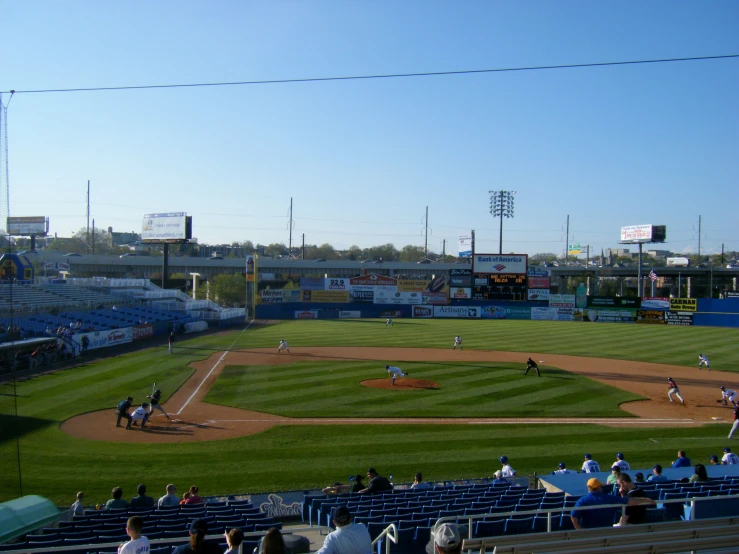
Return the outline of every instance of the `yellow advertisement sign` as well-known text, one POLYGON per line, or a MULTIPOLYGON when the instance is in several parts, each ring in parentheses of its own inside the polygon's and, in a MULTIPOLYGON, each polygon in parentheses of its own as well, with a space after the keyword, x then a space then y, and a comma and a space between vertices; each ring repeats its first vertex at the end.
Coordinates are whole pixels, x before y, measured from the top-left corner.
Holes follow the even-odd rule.
POLYGON ((691 298, 670 298, 670 311, 688 311, 693 312, 697 311, 697 299, 691 298))
POLYGON ((350 291, 346 290, 304 290, 302 293, 303 302, 324 302, 347 303, 350 299, 350 291))
POLYGON ((429 282, 428 280, 415 280, 399 279, 397 283, 397 292, 424 292, 429 282))

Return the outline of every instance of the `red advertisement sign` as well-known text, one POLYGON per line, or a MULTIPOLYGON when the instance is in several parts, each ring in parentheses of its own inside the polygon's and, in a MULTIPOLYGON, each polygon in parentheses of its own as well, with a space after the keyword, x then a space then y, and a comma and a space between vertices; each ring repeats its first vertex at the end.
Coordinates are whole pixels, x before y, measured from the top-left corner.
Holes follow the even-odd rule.
POLYGON ((154 336, 154 329, 153 325, 149 324, 143 324, 145 325, 134 326, 132 329, 132 340, 135 341, 150 338, 154 336))
POLYGON ((397 279, 375 274, 368 275, 364 275, 359 277, 351 278, 349 281, 351 286, 352 285, 387 286, 397 286, 397 279))

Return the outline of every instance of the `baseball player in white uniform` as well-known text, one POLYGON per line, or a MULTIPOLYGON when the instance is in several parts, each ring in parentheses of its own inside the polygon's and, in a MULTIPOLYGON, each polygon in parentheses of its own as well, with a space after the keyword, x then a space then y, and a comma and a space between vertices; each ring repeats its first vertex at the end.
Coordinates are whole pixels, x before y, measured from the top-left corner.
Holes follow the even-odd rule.
POLYGON ((388 373, 388 375, 392 377, 392 384, 394 385, 397 377, 403 377, 408 375, 408 372, 403 372, 400 368, 393 366, 386 365, 385 368, 388 373))
POLYGON ((724 456, 722 457, 721 464, 724 465, 735 465, 739 464, 739 457, 734 453, 732 453, 730 448, 726 447, 724 450, 724 456))
POLYGON ((618 465, 621 469, 621 473, 622 472, 630 471, 630 465, 624 458, 624 454, 619 452, 618 454, 617 452, 617 458, 616 462, 614 462, 613 466, 614 466, 618 465))
POLYGON ((463 350, 462 344, 462 340, 461 336, 456 336, 454 340, 453 350, 454 348, 456 351, 456 347, 459 346, 461 351, 462 350, 463 350))
POLYGON ((558 469, 552 472, 553 475, 562 475, 578 473, 576 471, 567 469, 565 464, 564 462, 560 462, 558 466, 558 469))
POLYGON ((721 401, 722 399, 724 405, 728 405, 728 400, 732 403, 735 408, 738 406, 737 402, 739 399, 737 392, 731 389, 727 389, 722 385, 720 388, 722 392, 722 396, 721 401))
POLYGON ((278 354, 284 349, 288 352, 286 353, 290 353, 289 347, 285 340, 280 340, 280 342, 278 348, 278 354))
POLYGON ((392 318, 387 318, 386 321, 386 326, 391 326, 393 325, 393 321, 392 318))
POLYGON ((597 461, 592 460, 591 454, 586 453, 584 456, 585 460, 582 466, 582 473, 596 473, 600 472, 600 467, 597 461))
POLYGON ((511 478, 516 476, 516 472, 509 463, 507 456, 503 455, 505 456, 501 456, 499 460, 502 465, 501 473, 503 478, 511 478))
POLYGON ((698 369, 700 370, 704 364, 708 371, 710 371, 710 364, 708 358, 701 353, 699 355, 699 364, 698 369))
POLYGON ((136 408, 136 409, 131 415, 132 424, 134 425, 140 421, 142 429, 146 428, 146 424, 151 414, 148 409, 150 405, 147 403, 142 403, 140 407, 136 408))

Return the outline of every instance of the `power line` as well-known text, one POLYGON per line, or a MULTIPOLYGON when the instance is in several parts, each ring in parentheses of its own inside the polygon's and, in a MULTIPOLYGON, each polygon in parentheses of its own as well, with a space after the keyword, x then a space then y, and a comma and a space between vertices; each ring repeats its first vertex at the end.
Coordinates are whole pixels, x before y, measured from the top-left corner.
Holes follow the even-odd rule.
POLYGON ((65 92, 90 92, 182 88, 211 87, 258 85, 303 83, 358 80, 364 80, 442 76, 529 71, 617 66, 694 61, 701 61, 721 59, 739 58, 739 54, 729 54, 725 55, 623 61, 570 64, 483 69, 409 73, 322 77, 266 80, 200 83, 191 83, 148 85, 138 85, 95 87, 86 87, 28 90, 13 90, 7 91, 13 94, 54 93, 65 92))

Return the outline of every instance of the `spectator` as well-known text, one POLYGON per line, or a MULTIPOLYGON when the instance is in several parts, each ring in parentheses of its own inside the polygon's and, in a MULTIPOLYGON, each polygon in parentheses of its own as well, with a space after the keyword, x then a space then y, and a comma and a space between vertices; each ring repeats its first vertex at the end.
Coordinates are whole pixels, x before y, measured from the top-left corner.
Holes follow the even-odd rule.
POLYGON ((634 478, 634 483, 638 484, 645 483, 644 476, 645 475, 641 472, 636 472, 634 478))
POLYGON ((77 515, 81 516, 84 515, 84 507, 83 503, 84 497, 84 492, 78 492, 76 496, 76 502, 72 503, 71 510, 72 515, 77 515))
POLYGON ((155 500, 151 497, 146 495, 147 490, 145 485, 139 484, 137 488, 137 496, 132 499, 129 505, 131 509, 151 508, 155 506, 155 500))
POLYGON ((158 501, 158 508, 164 508, 179 505, 180 499, 176 495, 176 488, 174 484, 168 484, 166 488, 166 495, 162 496, 158 501))
POLYGON ((511 482, 503 477, 502 472, 502 470, 497 470, 494 474, 495 479, 492 482, 493 485, 500 485, 502 484, 507 485, 511 484, 511 482))
POLYGON ((322 548, 318 550, 316 554, 372 554, 371 538, 366 526, 362 523, 353 523, 351 514, 346 506, 340 506, 334 512, 332 517, 336 530, 327 535, 322 548))
POLYGON ((694 471, 694 475, 691 476, 689 480, 691 482, 706 482, 711 481, 707 474, 706 467, 702 464, 696 464, 694 471))
POLYGON ((204 519, 196 519, 191 523, 189 532, 190 536, 190 543, 183 544, 173 549, 172 554, 222 554, 220 546, 216 543, 204 540, 208 530, 208 522, 204 519))
POLYGON ((630 464, 626 461, 623 453, 619 452, 616 456, 617 460, 613 464, 619 466, 622 473, 623 472, 630 471, 630 464))
POLYGON ((427 482, 423 481, 423 477, 421 472, 417 472, 414 477, 414 481, 412 485, 411 484, 411 489, 416 490, 423 490, 430 489, 431 485, 427 482))
POLYGON ((180 500, 179 504, 182 505, 186 504, 188 499, 190 498, 191 494, 188 490, 187 492, 183 493, 182 499, 180 500))
POLYGON ((147 537, 140 534, 143 526, 143 519, 139 516, 134 516, 127 519, 126 532, 131 540, 120 546, 118 550, 118 554, 141 554, 148 553, 150 549, 149 541, 147 537))
POLYGON ((225 554, 238 554, 244 537, 244 531, 238 528, 231 528, 225 535, 228 547, 225 554))
MULTIPOLYGON (((626 498, 614 495, 604 494, 602 490, 603 483, 595 477, 587 481, 588 493, 576 502, 575 508, 588 506, 618 504, 633 506, 643 504, 656 504, 653 500, 646 498, 626 498)), ((612 526, 614 522, 614 513, 615 508, 603 508, 601 509, 581 510, 573 509, 570 515, 574 528, 579 529, 606 527, 612 526)))
POLYGON ((570 470, 566 468, 566 464, 564 462, 560 462, 558 466, 558 469, 553 471, 551 475, 562 475, 578 473, 576 471, 570 470))
POLYGON ((366 487, 363 482, 363 477, 360 473, 354 476, 353 482, 351 486, 350 493, 358 493, 366 487))
POLYGON ((591 454, 587 453, 584 456, 584 461, 582 467, 582 473, 596 473, 600 472, 600 467, 598 462, 592 460, 591 454))
POLYGON ((691 466, 692 464, 690 459, 686 457, 684 450, 679 450, 677 454, 678 458, 672 463, 672 468, 687 467, 691 466))
POLYGON ((189 505, 190 504, 195 504, 204 503, 204 499, 197 495, 199 490, 197 486, 191 486, 189 490, 189 496, 184 503, 189 505))
POLYGON ((291 552, 285 545, 281 531, 275 527, 271 527, 260 540, 257 551, 258 554, 291 554, 291 552))
POLYGON ((364 494, 376 494, 393 490, 393 487, 385 477, 379 476, 374 468, 369 468, 367 471, 367 476, 369 480, 367 487, 357 492, 364 494))
POLYGON ((327 494, 332 494, 334 495, 339 494, 343 494, 349 492, 351 488, 351 485, 345 485, 340 482, 336 482, 330 486, 322 489, 322 493, 327 494))
MULTIPOLYGON (((620 496, 626 498, 646 498, 645 492, 634 484, 628 474, 622 473, 619 478, 618 483, 620 496)), ((620 525, 633 524, 640 524, 644 522, 647 508, 646 505, 639 505, 637 506, 630 506, 626 508, 624 516, 621 518, 620 525)))
POLYGON ((724 450, 724 455, 721 461, 722 465, 732 465, 739 464, 739 457, 734 453, 732 453, 730 448, 726 447, 724 450))
POLYGON ((439 527, 432 531, 432 537, 426 547, 426 554, 457 554, 461 553, 463 539, 461 529, 457 524, 451 523, 442 523, 439 527))
POLYGON ((123 509, 128 508, 128 502, 122 498, 123 492, 120 487, 114 487, 111 492, 112 498, 107 501, 105 505, 105 510, 112 509, 123 509))
POLYGON ((668 478, 662 475, 663 468, 660 464, 656 464, 653 468, 653 474, 648 478, 648 482, 657 482, 655 483, 664 482, 668 482, 669 480, 668 478))
POLYGON ((712 455, 710 458, 710 464, 713 465, 721 465, 720 463, 717 455, 712 455))
POLYGON ((621 473, 621 468, 617 465, 613 465, 611 469, 612 473, 608 476, 607 481, 606 483, 610 485, 616 485, 619 477, 621 473))
POLYGON ((511 478, 516 476, 516 472, 509 463, 507 456, 503 455, 505 456, 501 456, 499 460, 502 465, 502 476, 505 478, 511 478))

